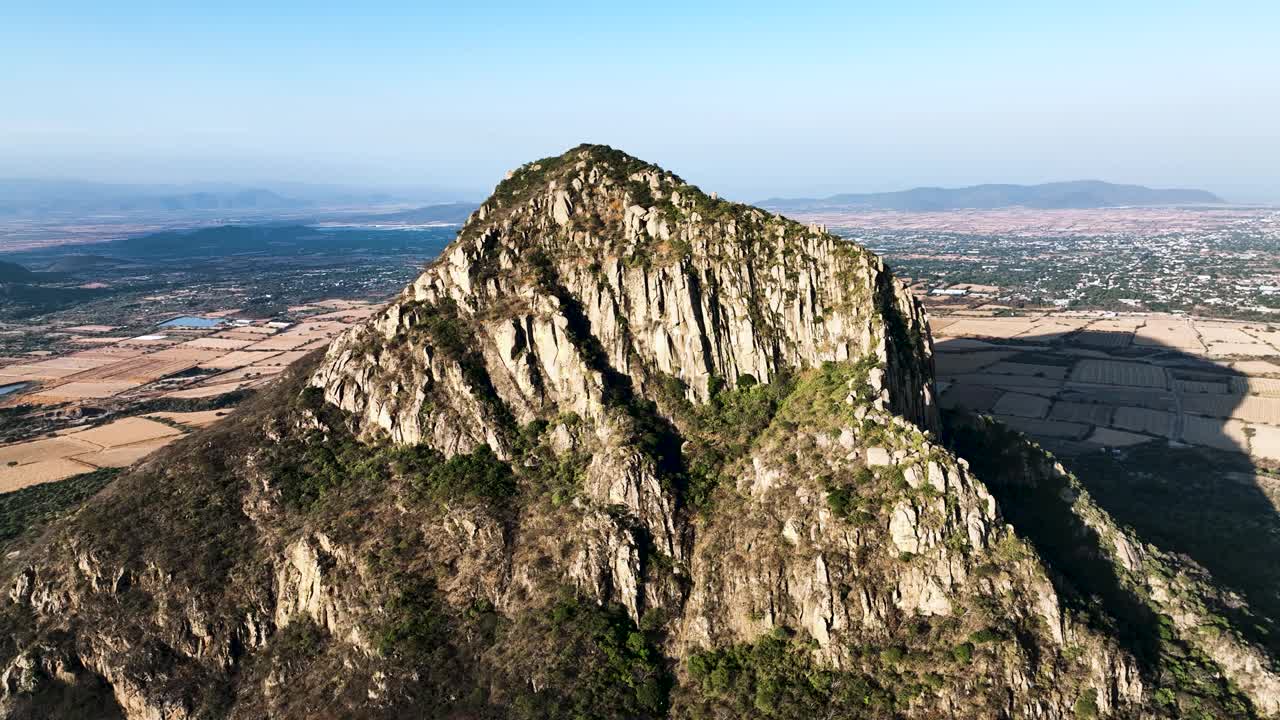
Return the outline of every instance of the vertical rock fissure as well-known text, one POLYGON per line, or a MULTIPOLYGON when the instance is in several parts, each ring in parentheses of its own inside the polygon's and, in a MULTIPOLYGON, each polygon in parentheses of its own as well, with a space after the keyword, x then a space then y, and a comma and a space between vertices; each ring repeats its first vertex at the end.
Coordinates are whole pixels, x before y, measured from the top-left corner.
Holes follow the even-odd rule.
MULTIPOLYGON (((689 290, 691 311, 697 328, 700 345, 702 351, 703 369, 708 375, 715 374, 714 354, 707 331, 703 311, 703 295, 700 281, 696 272, 683 263, 680 271, 685 275, 689 290)), ((730 383, 736 382, 736 378, 727 378, 730 383)))

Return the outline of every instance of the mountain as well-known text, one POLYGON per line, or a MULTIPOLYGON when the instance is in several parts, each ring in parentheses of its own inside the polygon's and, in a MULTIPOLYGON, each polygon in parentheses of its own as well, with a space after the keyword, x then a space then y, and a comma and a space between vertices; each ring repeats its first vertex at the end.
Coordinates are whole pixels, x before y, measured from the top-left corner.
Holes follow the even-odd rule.
POLYGON ((391 224, 413 225, 437 223, 462 224, 477 208, 478 204, 465 202, 454 202, 427 206, 400 211, 384 213, 372 213, 355 216, 348 215, 332 218, 346 223, 391 224))
POLYGON ((128 261, 99 255, 85 254, 72 254, 59 257, 43 268, 44 272, 63 273, 80 273, 105 268, 116 267, 130 263, 128 261))
POLYGON ((102 295, 101 291, 89 288, 59 286, 72 278, 67 273, 52 269, 36 272, 20 264, 0 260, 0 317, 6 320, 26 318, 32 315, 68 307, 102 295))
POLYGON ((1098 508, 1067 470, 1020 436, 982 418, 939 414, 934 401, 931 334, 922 308, 876 256, 859 246, 760 209, 718 200, 664 170, 607 147, 584 145, 514 170, 470 217, 452 244, 383 311, 287 372, 276 385, 219 423, 172 444, 58 519, 10 538, 0 549, 0 710, 6 717, 869 718, 1096 718, 1261 717, 1280 713, 1277 661, 1238 630, 1250 609, 1188 561, 1143 543, 1098 508))
POLYGON ((830 210, 876 210, 929 211, 1023 207, 1043 209, 1066 209, 1156 205, 1193 205, 1223 203, 1222 199, 1208 191, 1188 189, 1154 189, 1136 185, 1123 185, 1087 180, 1029 185, 988 184, 953 189, 925 187, 895 192, 859 194, 841 194, 819 199, 794 199, 776 198, 763 201, 760 206, 773 210, 787 212, 830 210))
POLYGON ((39 277, 38 274, 21 265, 12 262, 0 261, 0 282, 9 282, 30 283, 38 281, 39 277))
POLYGON ((103 184, 81 181, 7 179, 0 181, 0 215, 76 215, 94 213, 164 213, 217 210, 234 210, 295 209, 309 207, 309 202, 286 197, 262 188, 225 188, 192 190, 176 187, 103 184))
POLYGON ((358 228, 327 228, 279 223, 261 223, 249 225, 221 225, 191 230, 168 231, 128 237, 83 245, 64 245, 53 253, 39 251, 14 254, 19 259, 49 263, 49 270, 80 272, 96 267, 127 264, 134 261, 171 261, 192 258, 224 257, 249 254, 284 255, 320 254, 358 251, 375 253, 412 248, 419 248, 434 255, 447 240, 446 228, 425 229, 416 234, 389 232, 358 228), (75 254, 60 256, 59 252, 91 249, 108 255, 75 254))
MULTIPOLYGON (((442 210, 459 197, 468 197, 469 193, 436 188, 409 187, 388 191, 299 183, 271 183, 255 186, 215 183, 188 185, 137 185, 100 183, 76 180, 0 179, 0 217, 71 217, 91 215, 118 215, 148 216, 231 211, 257 214, 315 212, 321 214, 334 208, 404 206, 413 202, 447 203, 436 207, 442 210)), ((432 208, 422 208, 423 212, 432 212, 432 208)))

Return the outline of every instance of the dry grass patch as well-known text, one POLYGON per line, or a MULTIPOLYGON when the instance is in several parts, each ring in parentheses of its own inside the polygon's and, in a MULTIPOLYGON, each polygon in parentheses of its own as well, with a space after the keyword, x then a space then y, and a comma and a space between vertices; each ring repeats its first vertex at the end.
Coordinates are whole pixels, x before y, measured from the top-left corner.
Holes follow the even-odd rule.
POLYGON ((252 364, 258 367, 279 366, 283 367, 293 364, 310 353, 306 350, 295 350, 282 352, 277 354, 273 354, 269 357, 261 361, 252 364))
POLYGON ((74 460, 99 468, 110 467, 127 467, 142 459, 177 439, 176 435, 106 449, 93 453, 76 456, 74 460))
POLYGON ((297 349, 311 341, 312 337, 304 337, 286 334, 282 334, 265 339, 247 346, 242 349, 256 351, 285 351, 297 349))
POLYGON ((1108 332, 1121 332, 1130 333, 1134 331, 1145 324, 1146 320, 1142 317, 1127 317, 1123 318, 1108 318, 1095 320, 1089 324, 1087 329, 1108 332))
POLYGON ((68 458, 54 458, 30 464, 18 466, 0 466, 0 493, 13 492, 34 485, 60 480, 94 470, 93 466, 87 465, 68 458))
POLYGON ((325 348, 332 342, 332 338, 318 338, 307 343, 299 347, 298 350, 305 353, 316 349, 325 348))
POLYGON ((1280 398, 1253 396, 1246 396, 1238 399, 1238 405, 1229 413, 1231 417, 1250 423, 1259 423, 1280 426, 1280 398))
POLYGON ((75 368, 57 367, 48 366, 42 363, 23 363, 7 365, 4 369, 4 375, 28 381, 40 381, 57 380, 81 372, 82 369, 75 368))
POLYGON ((365 319, 374 315, 381 311, 382 305, 367 305, 367 306, 347 308, 313 316, 308 320, 341 320, 353 322, 365 319))
POLYGON ((1249 444, 1250 452, 1252 456, 1274 461, 1280 461, 1280 427, 1264 425, 1255 425, 1251 427, 1252 433, 1249 444))
POLYGON ((139 417, 131 417, 79 432, 65 437, 91 442, 107 448, 117 447, 164 437, 180 435, 181 431, 165 424, 139 417))
POLYGON ((165 420, 178 423, 188 427, 197 428, 205 427, 229 415, 232 411, 230 408, 213 410, 186 412, 158 412, 149 414, 143 417, 165 420))
POLYGON ((223 355, 227 351, 193 347, 185 343, 183 345, 167 348, 148 355, 147 358, 173 360, 187 360, 196 363, 213 360, 223 355))
POLYGON ((1235 344, 1239 343, 1252 344, 1256 342, 1254 338, 1249 335, 1239 325, 1222 325, 1205 322, 1196 322, 1195 326, 1199 333, 1203 342, 1210 344, 1224 343, 1235 344))
POLYGON ((1135 345, 1169 347, 1200 354, 1204 352, 1204 345, 1200 340, 1197 332, 1186 320, 1169 322, 1148 321, 1146 325, 1136 330, 1133 341, 1135 345))
POLYGON ((0 447, 0 467, 7 467, 12 463, 16 465, 23 465, 46 460, 67 457, 101 449, 101 445, 75 438, 60 436, 61 437, 45 438, 0 447))
POLYGON ((111 397, 140 386, 143 382, 127 380, 117 380, 115 381, 75 381, 42 390, 38 395, 49 400, 72 400, 95 399, 111 397))
POLYGON ((946 330, 947 336, 986 337, 1004 339, 1008 339, 1025 333, 1034 327, 1035 321, 1024 318, 966 318, 950 326, 946 330))
POLYGON ((70 342, 80 345, 96 346, 99 345, 112 345, 124 339, 123 337, 111 337, 99 336, 95 337, 87 336, 70 337, 70 342))
POLYGON ((230 382, 237 382, 260 379, 272 376, 286 369, 282 366, 246 366, 216 376, 209 380, 209 384, 224 384, 230 382))
POLYGON ((1081 329, 1086 325, 1087 321, 1076 319, 1067 319, 1050 316, 1036 321, 1018 338, 1029 340, 1042 340, 1048 342, 1057 340, 1081 329))
POLYGON ((214 359, 200 363, 199 367, 203 368, 221 370, 232 370, 251 365, 263 363, 279 355, 276 351, 256 351, 236 350, 214 359))
POLYGON ((186 371, 197 364, 197 360, 168 357, 156 353, 133 358, 128 358, 100 366, 77 374, 66 379, 73 382, 89 382, 100 381, 123 382, 127 381, 139 384, 151 382, 170 375, 186 371))
POLYGON ((240 349, 252 344, 256 341, 252 339, 233 339, 213 337, 201 337, 185 343, 177 347, 184 348, 204 349, 213 350, 222 350, 227 351, 240 349))
POLYGON ((111 361, 114 361, 125 358, 134 357, 144 354, 145 350, 141 348, 118 345, 103 346, 79 351, 72 355, 76 357, 95 358, 105 358, 111 361))
POLYGON ((98 367, 111 362, 111 359, 80 353, 74 353, 66 356, 55 358, 38 363, 36 367, 59 369, 86 370, 98 367))
POLYGON ((161 397, 180 399, 194 399, 214 397, 227 394, 242 389, 251 383, 245 382, 230 382, 203 386, 166 393, 161 397))
POLYGON ((1247 334, 1255 340, 1266 344, 1276 349, 1276 354, 1280 354, 1280 331, 1251 328, 1246 328, 1247 334))
POLYGON ((1215 358, 1256 357, 1264 357, 1276 354, 1275 349, 1268 345, 1256 342, 1224 343, 1209 344, 1208 351, 1209 356, 1215 358))
POLYGON ((1270 361, 1260 360, 1246 360, 1235 362, 1230 364, 1231 369, 1249 376, 1280 374, 1280 367, 1270 361))

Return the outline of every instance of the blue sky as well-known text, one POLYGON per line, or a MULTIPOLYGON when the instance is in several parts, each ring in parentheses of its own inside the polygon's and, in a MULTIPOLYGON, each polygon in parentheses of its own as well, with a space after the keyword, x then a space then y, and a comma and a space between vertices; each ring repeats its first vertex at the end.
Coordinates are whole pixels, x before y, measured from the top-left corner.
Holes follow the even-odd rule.
POLYGON ((49 176, 135 182, 288 180, 365 185, 432 185, 486 192, 511 167, 585 141, 606 143, 664 165, 700 185, 740 199, 992 182, 1032 182, 1078 178, 1203 187, 1240 200, 1280 200, 1280 2, 1073 2, 619 3, 362 3, 225 2, 215 3, 0 1, 0 176, 49 176))

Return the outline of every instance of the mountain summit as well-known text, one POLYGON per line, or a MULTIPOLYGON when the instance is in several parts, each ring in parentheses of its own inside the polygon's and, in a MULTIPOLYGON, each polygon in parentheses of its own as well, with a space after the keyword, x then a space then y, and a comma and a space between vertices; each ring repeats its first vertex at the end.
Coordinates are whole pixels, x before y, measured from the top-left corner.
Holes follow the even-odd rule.
POLYGON ((0 708, 6 717, 440 717, 444 718, 1183 717, 1191 709, 1241 718, 1280 712, 1280 678, 1270 655, 1242 639, 1217 610, 1248 613, 1238 599, 1217 593, 1204 573, 1137 541, 1096 508, 1073 478, 1037 448, 981 418, 942 418, 934 404, 930 333, 923 310, 874 254, 813 227, 708 195, 670 173, 605 146, 585 145, 514 170, 467 222, 454 242, 384 311, 290 372, 274 389, 205 432, 185 438, 111 484, 76 514, 9 544, 0 567, 9 589, 0 611, 0 708))

